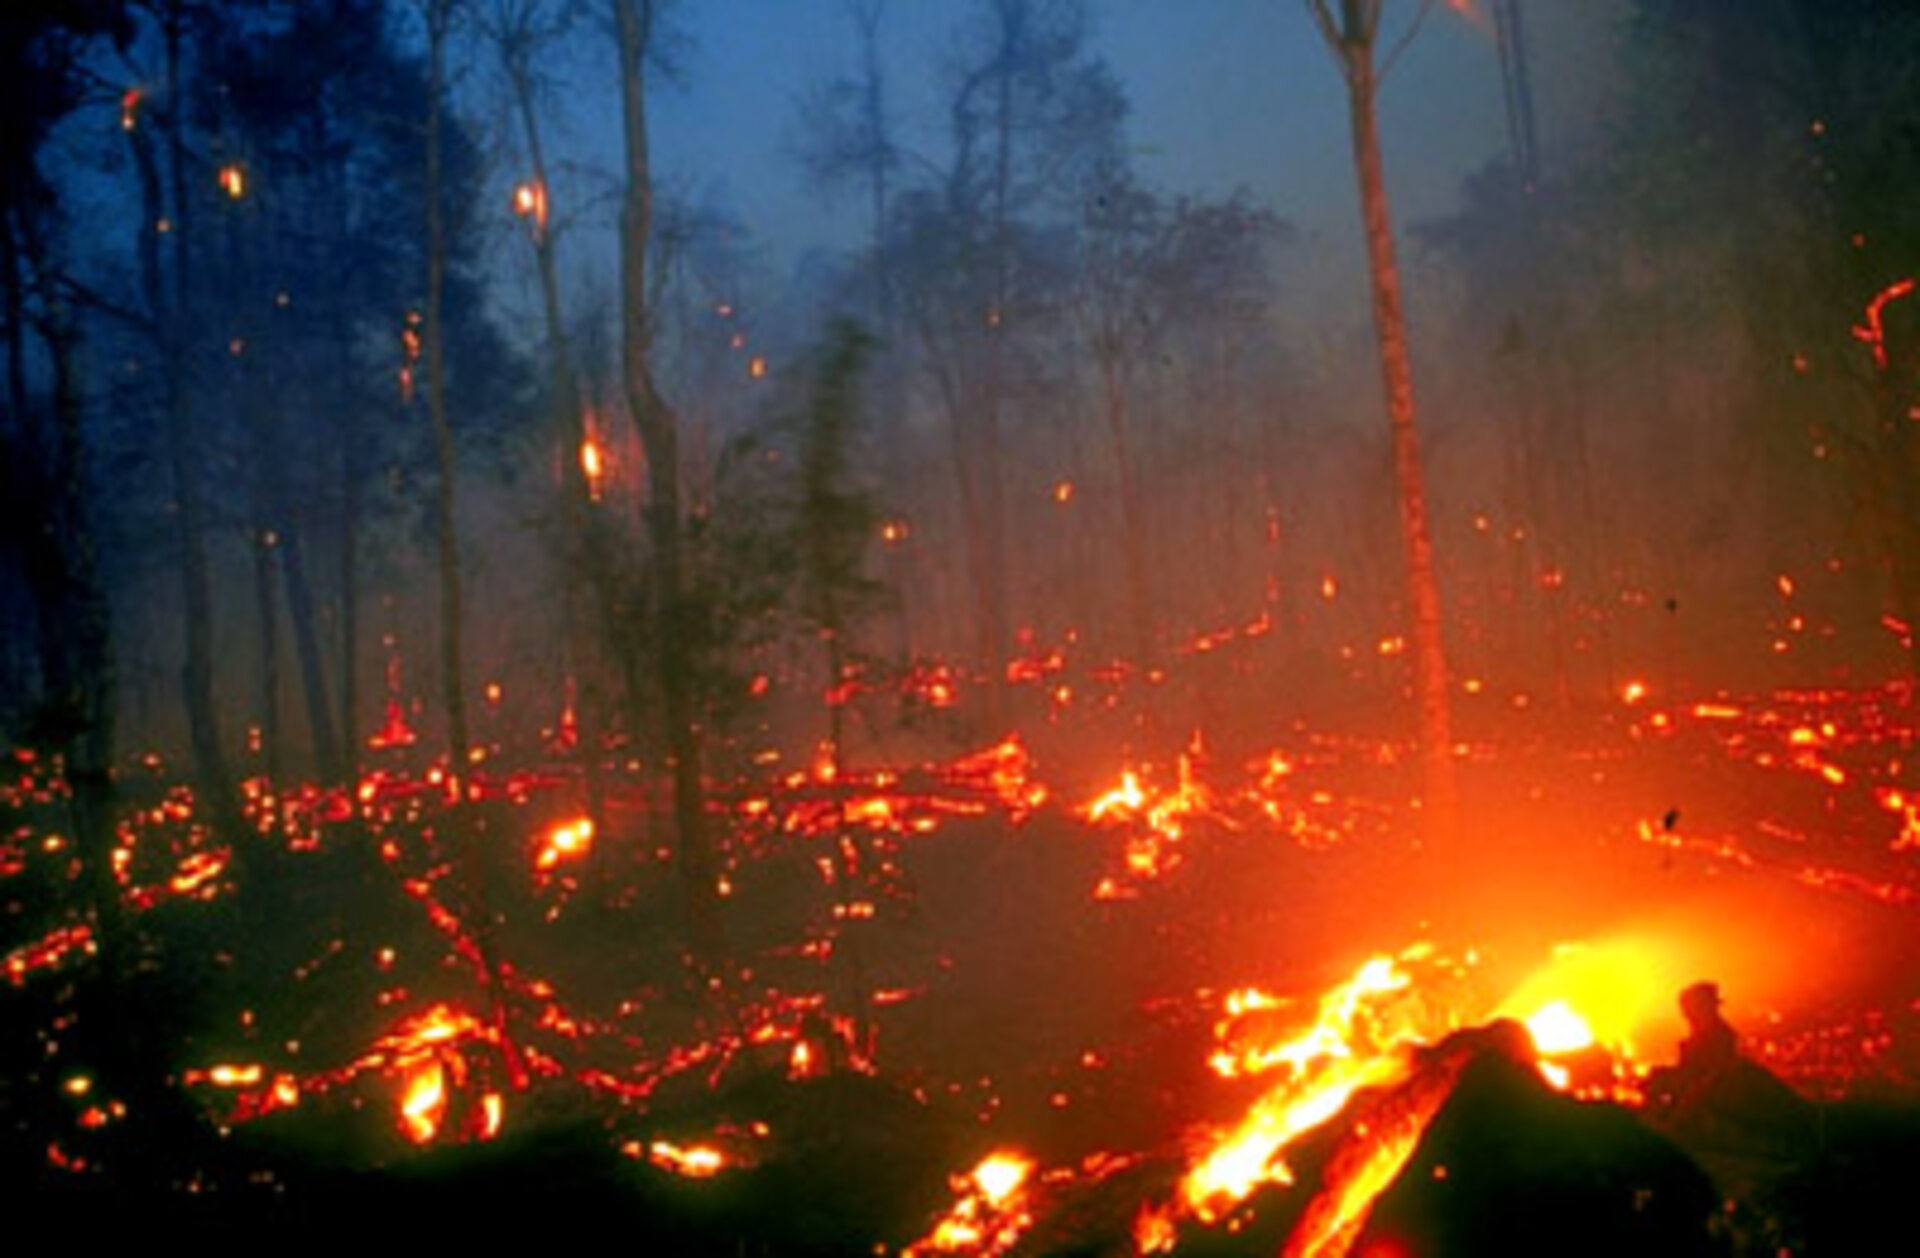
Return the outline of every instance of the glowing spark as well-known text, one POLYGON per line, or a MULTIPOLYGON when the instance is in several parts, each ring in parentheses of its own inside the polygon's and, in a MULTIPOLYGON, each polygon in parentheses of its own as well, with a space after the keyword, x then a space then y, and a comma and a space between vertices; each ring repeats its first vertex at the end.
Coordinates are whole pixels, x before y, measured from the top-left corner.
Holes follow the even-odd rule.
POLYGON ((1869 346, 1876 364, 1884 372, 1889 366, 1883 323, 1883 312, 1887 304, 1914 293, 1916 282, 1912 277, 1893 283, 1874 296, 1865 309, 1865 323, 1852 328, 1854 336, 1869 346))
POLYGON ((516 216, 527 218, 531 221, 536 241, 543 237, 547 226, 548 207, 546 190, 543 184, 535 179, 517 184, 513 193, 513 211, 516 216))
POLYGON ((241 200, 247 193, 247 182, 243 167, 235 162, 222 167, 218 173, 218 180, 221 188, 233 201, 241 200))
POLYGON ((591 846, 595 833, 594 821, 588 817, 581 817, 559 823, 549 829, 535 859, 536 870, 549 873, 563 861, 575 859, 585 854, 591 846))

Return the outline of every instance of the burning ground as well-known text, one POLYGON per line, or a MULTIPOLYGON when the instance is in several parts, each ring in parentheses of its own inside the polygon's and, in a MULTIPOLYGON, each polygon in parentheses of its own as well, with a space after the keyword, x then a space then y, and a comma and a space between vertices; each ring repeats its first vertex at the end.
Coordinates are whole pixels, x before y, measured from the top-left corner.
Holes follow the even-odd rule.
MULTIPOLYGON (((460 784, 395 738, 352 791, 250 781, 246 841, 221 845, 167 765, 126 765, 115 880, 139 958, 134 974, 99 974, 58 765, 16 756, 7 789, 4 1117, 8 1181, 60 1221, 121 1201, 164 1218, 339 1223, 347 1202, 399 1206, 424 1228, 479 1229, 566 1206, 672 1253, 1141 1253, 1836 1252, 1898 1212, 1897 1183, 1914 1168, 1920 1045, 1911 695, 1902 688, 1692 697, 1627 692, 1611 711, 1537 718, 1491 696, 1463 715, 1463 831, 1450 845, 1423 842, 1406 745, 1303 722, 1159 734, 1137 718, 1147 702, 1063 654, 1012 689, 1024 732, 995 741, 920 732, 914 752, 833 762, 762 746, 711 805, 727 836, 719 879, 727 961, 693 966, 648 775, 620 759, 498 751, 460 784), (1717 980, 1746 1055, 1786 1087, 1701 1108, 1660 1105, 1657 1079, 1685 1031, 1674 997, 1696 979, 1717 980)), ((1161 713, 1181 707, 1178 670, 1140 688, 1161 713)), ((947 674, 957 709, 978 696, 947 674)))

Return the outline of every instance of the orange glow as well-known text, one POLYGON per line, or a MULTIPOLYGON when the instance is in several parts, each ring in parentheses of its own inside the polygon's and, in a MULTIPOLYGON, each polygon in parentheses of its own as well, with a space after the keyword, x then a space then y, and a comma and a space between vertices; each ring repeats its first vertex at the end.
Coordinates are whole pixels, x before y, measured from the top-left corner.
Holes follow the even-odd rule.
POLYGON ((548 214, 547 194, 543 183, 535 179, 517 184, 513 193, 513 211, 516 216, 530 219, 536 241, 543 237, 546 230, 548 214))
POLYGON ((998 1151, 985 1158, 966 1176, 954 1176, 950 1182, 959 1199, 926 1238, 903 1250, 903 1258, 925 1258, 929 1255, 947 1253, 992 1256, 1006 1254, 1033 1220, 1027 1201, 1026 1185, 1035 1164, 1020 1153, 998 1151))
POLYGON ((911 534, 910 526, 903 520, 896 519, 883 522, 881 526, 881 538, 884 544, 895 545, 905 541, 911 534))
POLYGON ((408 723, 403 706, 397 698, 389 698, 386 704, 384 722, 381 728, 368 738, 367 745, 371 750, 384 750, 408 747, 417 743, 418 736, 408 723))
POLYGON ((415 1143, 424 1144, 433 1140, 445 1115, 447 1104, 447 1096, 443 1068, 437 1060, 432 1060, 413 1072, 408 1083, 401 1109, 402 1131, 415 1143))
POLYGON ((1916 284, 1914 278, 1906 278, 1890 285, 1874 296, 1865 308, 1865 322, 1852 329, 1854 336, 1869 346, 1876 364, 1883 372, 1889 365, 1883 323, 1884 308, 1892 301, 1908 296, 1914 292, 1916 284))
POLYGON ((972 1172, 973 1183, 987 1202, 996 1208, 1004 1205, 1025 1181, 1033 1165, 1031 1160, 1014 1154, 996 1153, 983 1160, 972 1172))
POLYGON ((225 871, 229 853, 223 850, 218 852, 201 852, 190 855, 181 864, 178 871, 169 881, 169 888, 176 895, 188 895, 207 887, 225 871))
MULTIPOLYGON (((1263 1183, 1292 1183, 1292 1173, 1279 1156, 1295 1138, 1336 1114, 1358 1090, 1399 1080, 1407 1070, 1405 1051, 1450 1029, 1422 992, 1407 1001, 1398 998, 1414 986, 1415 966, 1425 977, 1422 987, 1448 974, 1428 945, 1415 945, 1397 956, 1370 957, 1353 975, 1321 996, 1313 1022, 1293 1036, 1224 1046, 1213 1058, 1216 1072, 1253 1075, 1279 1070, 1281 1077, 1234 1128, 1210 1147, 1190 1168, 1179 1188, 1185 1207, 1206 1221, 1216 1220, 1263 1183)), ((1248 993, 1234 1004, 1245 1012, 1268 1007, 1268 1000, 1248 993)), ((1233 1030, 1230 1004, 1230 1020, 1219 1030, 1226 1036, 1233 1030)))
POLYGON ((648 1145, 648 1161, 661 1168, 687 1178, 707 1178, 715 1175, 728 1166, 726 1156, 718 1149, 708 1145, 681 1146, 664 1140, 657 1140, 648 1145))
POLYGON ((1592 1046, 1595 1042, 1592 1029, 1581 1015, 1564 1000, 1556 1000, 1542 1007, 1524 1021, 1538 1052, 1549 1057, 1576 1051, 1592 1046))
POLYGON ((756 380, 763 379, 768 373, 768 364, 766 358, 761 355, 754 355, 749 359, 748 370, 749 377, 756 380))
POLYGON ((1136 1254, 1147 1255, 1172 1252, 1177 1241, 1177 1230, 1175 1221, 1169 1208, 1144 1207, 1136 1218, 1132 1231, 1136 1254))
POLYGON ((1648 686, 1641 680, 1632 680, 1625 685, 1622 692, 1623 701, 1630 705, 1638 703, 1648 695, 1648 686))
POLYGON ((1690 980, 1683 949, 1649 939, 1625 936, 1596 942, 1556 945, 1549 960, 1523 981, 1495 1012, 1496 1016, 1523 1019, 1543 1055, 1558 1055, 1600 1044, 1627 1057, 1656 1028, 1666 1028, 1673 1020, 1670 1010, 1672 995, 1690 980))
POLYGON ((582 441, 579 452, 579 460, 582 471, 587 480, 590 497, 595 501, 599 500, 601 492, 601 482, 606 473, 606 465, 601 447, 590 434, 582 441))
POLYGON ((241 200, 247 193, 247 183, 244 168, 236 163, 231 163, 219 169, 218 176, 220 188, 233 200, 241 200))
POLYGON ((480 1139, 492 1139, 497 1136, 503 1124, 504 1110, 503 1098, 497 1093, 487 1093, 482 1099, 482 1126, 480 1132, 480 1139))
POLYGON ((1893 852, 1920 850, 1920 797, 1914 797, 1899 789, 1883 787, 1876 789, 1876 798, 1883 808, 1900 815, 1902 819, 1902 831, 1888 846, 1893 852))
POLYGON ((1053 491, 1053 497, 1055 502, 1062 505, 1069 503, 1073 498, 1075 490, 1072 481, 1063 479, 1055 484, 1053 491))
POLYGON ((595 832, 595 826, 592 818, 583 816, 559 823, 549 828, 536 855, 535 868, 542 872, 549 872, 563 862, 583 857, 591 847, 595 832))
POLYGON ((144 101, 145 94, 142 88, 135 86, 128 89, 122 96, 120 119, 123 130, 130 132, 137 128, 140 108, 144 101))
POLYGON ((22 986, 33 971, 55 968, 72 953, 79 950, 91 956, 96 950, 91 928, 85 925, 56 928, 40 939, 21 946, 6 955, 4 962, 5 975, 15 986, 22 986))

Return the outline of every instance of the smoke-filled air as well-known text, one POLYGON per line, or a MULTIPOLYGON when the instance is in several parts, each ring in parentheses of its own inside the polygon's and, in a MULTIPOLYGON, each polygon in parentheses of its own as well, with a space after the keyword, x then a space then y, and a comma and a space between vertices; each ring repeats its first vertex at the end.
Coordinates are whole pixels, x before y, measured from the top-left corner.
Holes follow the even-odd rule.
POLYGON ((34 0, 0 15, 0 331, 0 1192, 23 1235, 468 1250, 526 1235, 676 1258, 1853 1256, 1910 1233, 1920 1118, 1920 8, 1888 0, 34 0))

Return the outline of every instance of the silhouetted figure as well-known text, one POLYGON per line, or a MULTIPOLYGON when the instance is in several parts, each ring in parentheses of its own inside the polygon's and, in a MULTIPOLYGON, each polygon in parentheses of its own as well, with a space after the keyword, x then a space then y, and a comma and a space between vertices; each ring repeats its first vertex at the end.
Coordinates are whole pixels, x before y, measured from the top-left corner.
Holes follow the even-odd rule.
POLYGON ((1653 1070, 1647 1080, 1647 1116, 1688 1145, 1736 1146, 1757 1150, 1796 1144, 1806 1133, 1808 1104, 1770 1071, 1741 1052, 1737 1033, 1721 1014, 1721 997, 1716 983, 1704 981, 1688 986, 1678 1000, 1689 1031, 1679 1043, 1678 1064, 1653 1070))
POLYGON ((1717 983, 1699 982, 1688 987, 1680 994, 1679 1005, 1688 1025, 1688 1033, 1679 1044, 1679 1072, 1706 1082, 1732 1066, 1739 1056, 1738 1039, 1733 1029, 1720 1014, 1721 1001, 1717 983))

